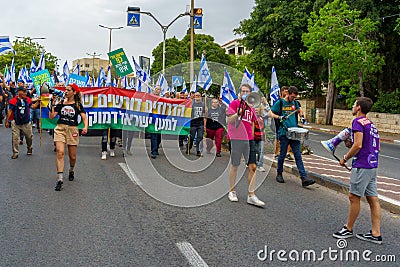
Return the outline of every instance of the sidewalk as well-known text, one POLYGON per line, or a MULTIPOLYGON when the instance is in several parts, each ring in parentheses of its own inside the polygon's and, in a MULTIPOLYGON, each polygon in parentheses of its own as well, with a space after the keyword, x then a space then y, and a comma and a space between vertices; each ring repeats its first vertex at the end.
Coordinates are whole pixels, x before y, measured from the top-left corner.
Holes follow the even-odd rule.
MULTIPOLYGON (((342 127, 330 125, 326 125, 311 123, 307 124, 302 127, 312 130, 327 132, 334 134, 336 134, 343 130, 344 128, 342 127)), ((393 143, 399 143, 400 145, 400 135, 396 134, 389 133, 383 132, 379 132, 380 140, 380 141, 384 142, 393 143)))

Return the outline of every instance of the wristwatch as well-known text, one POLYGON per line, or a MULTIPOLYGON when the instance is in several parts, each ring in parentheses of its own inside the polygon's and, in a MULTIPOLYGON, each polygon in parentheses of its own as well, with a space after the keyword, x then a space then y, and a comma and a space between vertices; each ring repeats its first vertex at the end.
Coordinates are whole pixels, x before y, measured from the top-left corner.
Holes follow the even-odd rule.
POLYGON ((344 155, 343 158, 344 161, 347 162, 346 155, 344 155))

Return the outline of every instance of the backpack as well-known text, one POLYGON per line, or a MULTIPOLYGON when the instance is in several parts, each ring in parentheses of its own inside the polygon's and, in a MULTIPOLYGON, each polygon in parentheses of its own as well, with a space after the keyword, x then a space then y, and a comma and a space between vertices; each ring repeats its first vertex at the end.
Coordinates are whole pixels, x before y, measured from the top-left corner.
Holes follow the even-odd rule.
POLYGON ((17 125, 21 125, 26 124, 30 122, 30 108, 29 103, 27 99, 23 99, 23 102, 18 100, 16 102, 14 114, 14 118, 15 122, 17 125))

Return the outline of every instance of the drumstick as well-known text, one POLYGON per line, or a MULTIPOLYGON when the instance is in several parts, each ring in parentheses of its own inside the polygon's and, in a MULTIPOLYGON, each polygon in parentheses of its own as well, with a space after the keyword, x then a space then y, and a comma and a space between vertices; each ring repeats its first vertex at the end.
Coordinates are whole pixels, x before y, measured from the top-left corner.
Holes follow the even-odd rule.
MULTIPOLYGON (((351 169, 346 165, 343 166, 349 171, 351 171, 351 169)), ((340 159, 334 154, 333 155, 340 163, 340 159)))

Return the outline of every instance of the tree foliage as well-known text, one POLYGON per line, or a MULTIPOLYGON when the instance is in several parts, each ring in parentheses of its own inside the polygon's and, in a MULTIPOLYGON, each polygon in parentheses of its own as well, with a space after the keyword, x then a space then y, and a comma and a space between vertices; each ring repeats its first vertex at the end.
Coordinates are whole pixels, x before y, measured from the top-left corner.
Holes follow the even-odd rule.
POLYGON ((338 88, 341 88, 340 93, 346 96, 346 101, 350 106, 358 95, 364 96, 364 83, 371 77, 380 71, 384 63, 384 59, 378 52, 378 43, 376 35, 378 22, 368 18, 360 19, 360 11, 350 8, 346 1, 336 0, 327 4, 319 10, 319 14, 312 12, 308 23, 308 32, 303 34, 303 41, 308 50, 299 54, 306 60, 317 58, 321 58, 332 61, 332 73, 331 78, 338 88))
POLYGON ((235 32, 244 36, 242 42, 245 47, 252 51, 250 56, 251 60, 251 65, 246 66, 256 70, 256 74, 263 76, 266 80, 270 80, 272 65, 276 68, 280 85, 295 85, 303 90, 307 90, 310 82, 314 77, 310 75, 305 75, 312 66, 301 59, 299 53, 305 49, 301 41, 301 34, 307 30, 307 18, 313 7, 313 1, 309 0, 297 0, 291 1, 271 0, 267 1, 263 0, 256 0, 256 5, 253 10, 250 18, 241 21, 239 28, 235 29, 235 32))
POLYGON ((34 57, 37 65, 39 61, 43 50, 45 53, 45 60, 46 68, 51 72, 54 68, 57 62, 57 58, 49 52, 46 52, 44 47, 36 42, 32 41, 32 38, 27 37, 20 40, 16 39, 13 44, 13 48, 16 52, 16 56, 12 53, 5 54, 0 57, 0 65, 4 71, 4 67, 7 66, 10 68, 13 57, 16 71, 16 75, 18 75, 18 71, 25 66, 29 69, 31 63, 32 57, 34 57))

